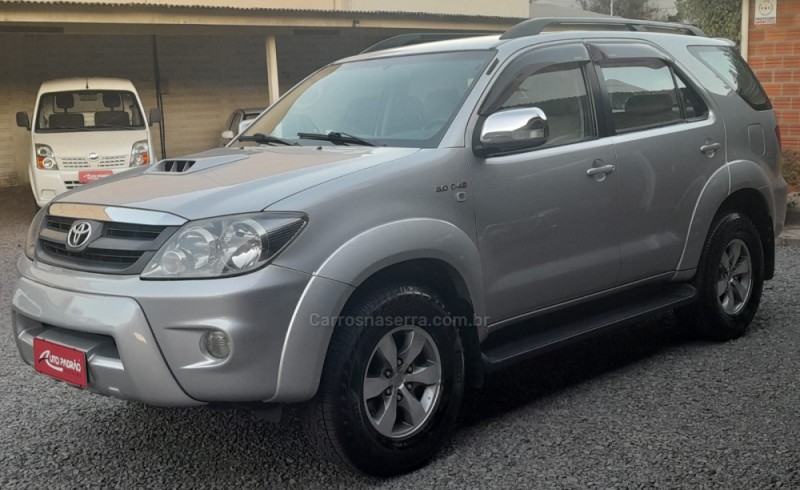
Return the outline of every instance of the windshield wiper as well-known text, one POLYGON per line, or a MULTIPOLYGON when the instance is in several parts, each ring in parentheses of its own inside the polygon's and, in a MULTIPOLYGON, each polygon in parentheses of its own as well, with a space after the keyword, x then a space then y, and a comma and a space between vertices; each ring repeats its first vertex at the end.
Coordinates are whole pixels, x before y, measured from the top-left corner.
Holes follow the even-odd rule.
POLYGON ((237 138, 237 140, 242 142, 251 141, 261 144, 280 144, 288 146, 299 146, 299 144, 295 142, 291 142, 287 140, 269 135, 261 133, 256 133, 252 135, 244 135, 237 138))
POLYGON ((335 144, 355 144, 365 146, 376 146, 375 144, 357 136, 343 132, 330 131, 326 134, 318 133, 307 133, 301 132, 296 134, 298 137, 303 139, 320 140, 329 141, 335 144))

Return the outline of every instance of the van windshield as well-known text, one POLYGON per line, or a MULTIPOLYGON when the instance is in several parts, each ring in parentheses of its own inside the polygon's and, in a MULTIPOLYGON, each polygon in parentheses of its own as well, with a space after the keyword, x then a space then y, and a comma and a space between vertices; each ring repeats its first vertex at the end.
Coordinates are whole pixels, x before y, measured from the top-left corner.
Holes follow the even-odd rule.
POLYGON ((141 113, 137 99, 133 93, 128 91, 94 90, 80 91, 56 92, 43 94, 40 100, 38 112, 36 119, 36 131, 41 132, 100 131, 145 129, 145 123, 141 113))
POLYGON ((326 139, 333 144, 365 144, 406 147, 429 148, 437 146, 472 86, 495 53, 489 50, 426 54, 370 59, 327 66, 311 76, 286 95, 244 132, 241 140, 269 144, 268 138, 278 138, 291 143, 318 144, 326 139), (335 137, 324 137, 332 133, 335 137))

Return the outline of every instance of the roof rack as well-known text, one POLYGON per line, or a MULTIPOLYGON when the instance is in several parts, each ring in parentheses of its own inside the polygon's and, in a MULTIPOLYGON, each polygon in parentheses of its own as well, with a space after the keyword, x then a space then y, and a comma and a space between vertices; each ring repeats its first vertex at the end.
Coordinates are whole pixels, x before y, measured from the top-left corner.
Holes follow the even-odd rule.
POLYGON ((394 36, 379 42, 363 50, 361 54, 412 45, 438 41, 480 36, 490 34, 497 34, 484 32, 477 33, 473 32, 461 32, 459 33, 449 32, 447 33, 417 33, 405 34, 394 36))
POLYGON ((552 31, 561 30, 623 30, 643 32, 654 32, 680 34, 708 37, 698 26, 676 23, 648 21, 617 18, 535 18, 520 23, 512 27, 501 35, 500 39, 511 39, 537 35, 548 30, 552 31))

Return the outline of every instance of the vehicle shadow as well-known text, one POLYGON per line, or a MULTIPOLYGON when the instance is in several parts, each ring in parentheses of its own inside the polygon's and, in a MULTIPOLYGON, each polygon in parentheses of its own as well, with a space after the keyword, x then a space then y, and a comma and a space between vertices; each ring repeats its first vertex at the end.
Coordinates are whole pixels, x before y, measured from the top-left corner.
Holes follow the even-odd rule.
MULTIPOLYGON (((113 409, 95 414, 108 419, 101 421, 85 419, 85 427, 72 428, 93 433, 87 440, 96 441, 74 450, 97 452, 96 442, 103 439, 110 449, 104 453, 103 460, 114 465, 121 481, 147 467, 147 487, 209 486, 278 488, 296 485, 302 487, 339 486, 360 487, 393 481, 377 480, 358 475, 321 460, 307 444, 300 428, 298 407, 287 407, 280 425, 259 420, 247 411, 232 409, 221 410, 206 408, 180 409, 159 408, 129 403, 116 403, 113 409), (107 426, 114 427, 111 433, 98 428, 107 426)), ((459 430, 465 430, 618 369, 644 360, 683 342, 672 315, 665 315, 575 345, 496 373, 487 378, 483 389, 468 391, 455 437, 459 438, 459 430)), ((456 442, 442 451, 442 455, 459 451, 456 442)))
POLYGON ((554 351, 487 376, 481 389, 468 391, 461 415, 461 426, 469 427, 491 418, 498 417, 516 409, 611 372, 642 361, 654 355, 686 342, 686 336, 680 330, 672 313, 655 316, 612 332, 602 333, 592 338, 554 351))

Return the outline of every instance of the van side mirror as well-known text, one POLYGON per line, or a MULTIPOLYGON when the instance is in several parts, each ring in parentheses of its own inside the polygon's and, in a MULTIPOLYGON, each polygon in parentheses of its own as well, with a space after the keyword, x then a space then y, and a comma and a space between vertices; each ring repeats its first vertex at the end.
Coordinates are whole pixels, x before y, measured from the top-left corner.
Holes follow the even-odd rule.
POLYGON ((151 126, 154 124, 158 123, 158 124, 162 123, 163 118, 163 114, 161 108, 156 107, 150 109, 149 116, 149 125, 151 126))
POLYGON ((235 134, 230 130, 226 130, 221 133, 221 137, 226 140, 232 140, 235 136, 235 134))
POLYGON ((16 113, 16 122, 17 126, 29 130, 31 129, 31 125, 29 116, 27 112, 22 111, 16 113))
POLYGON ((541 109, 533 107, 503 110, 488 116, 481 127, 479 136, 472 146, 475 154, 481 157, 487 157, 517 151, 533 148, 547 142, 549 135, 549 128, 546 115, 541 109))

